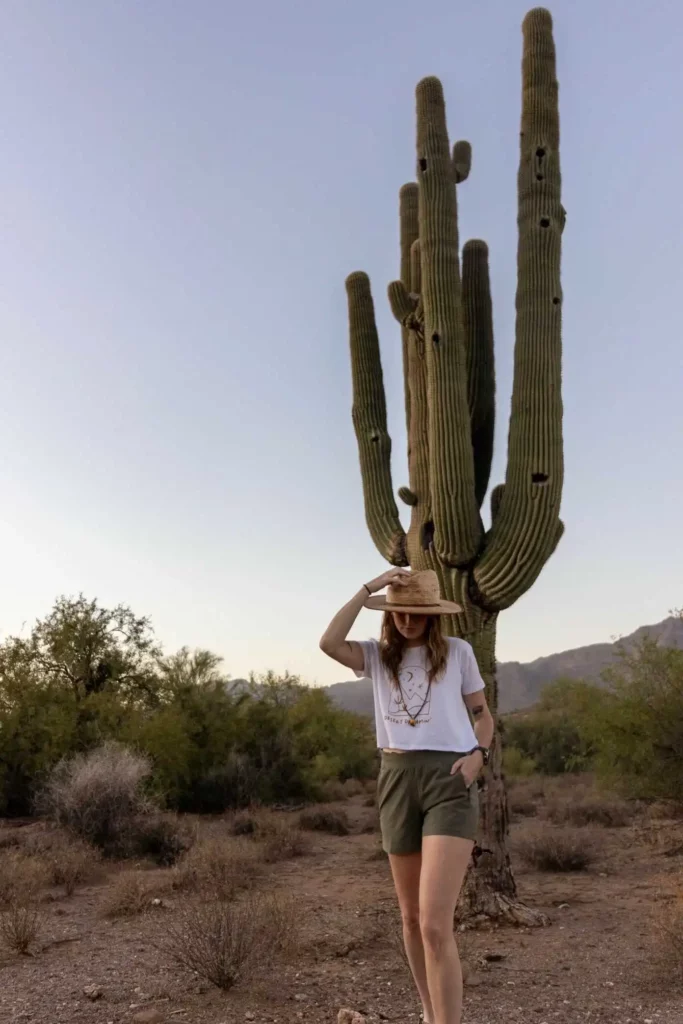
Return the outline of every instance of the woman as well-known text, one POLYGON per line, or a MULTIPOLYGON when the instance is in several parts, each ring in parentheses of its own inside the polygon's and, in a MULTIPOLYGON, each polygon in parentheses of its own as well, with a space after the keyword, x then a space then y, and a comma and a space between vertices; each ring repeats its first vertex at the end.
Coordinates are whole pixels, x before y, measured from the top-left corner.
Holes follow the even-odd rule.
POLYGON ((443 636, 439 616, 460 611, 459 605, 441 600, 436 573, 393 569, 366 584, 334 617, 319 644, 327 655, 373 683, 377 740, 383 754, 377 789, 383 845, 388 854, 402 916, 406 951, 422 1004, 425 1024, 461 1024, 462 976, 453 930, 454 911, 473 849, 478 817, 477 777, 488 760, 494 724, 486 702, 483 683, 471 646, 463 640, 443 636), (354 642, 346 638, 363 606, 385 611, 380 641, 354 642), (388 586, 386 598, 372 596, 388 586))

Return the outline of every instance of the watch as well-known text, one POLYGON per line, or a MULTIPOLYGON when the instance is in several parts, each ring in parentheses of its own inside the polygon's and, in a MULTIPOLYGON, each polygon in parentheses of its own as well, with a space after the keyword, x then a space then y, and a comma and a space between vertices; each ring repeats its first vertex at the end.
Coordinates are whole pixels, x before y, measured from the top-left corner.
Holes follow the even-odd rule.
POLYGON ((476 745, 470 752, 471 754, 479 750, 482 754, 483 760, 483 765, 486 766, 489 764, 490 756, 490 748, 485 747, 480 745, 476 745))

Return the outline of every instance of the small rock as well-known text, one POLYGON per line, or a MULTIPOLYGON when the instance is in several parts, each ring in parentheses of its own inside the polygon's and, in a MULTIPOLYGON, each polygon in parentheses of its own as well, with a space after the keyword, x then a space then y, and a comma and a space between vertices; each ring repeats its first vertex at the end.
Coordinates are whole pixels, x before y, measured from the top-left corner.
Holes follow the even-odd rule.
POLYGON ((477 987, 483 984, 485 979, 482 974, 473 971, 473 972, 467 974, 467 976, 464 980, 464 984, 468 987, 477 987))
POLYGON ((364 1016, 357 1012, 349 1009, 340 1009, 337 1020, 337 1024, 367 1024, 366 1019, 364 1016))
POLYGON ((245 1014, 245 1020, 249 1021, 253 1021, 256 1019, 256 1015, 251 1011, 246 1011, 245 1014))
POLYGON ((97 1001, 103 997, 103 992, 100 986, 92 984, 84 987, 83 993, 90 1001, 97 1001))
POLYGON ((164 1016, 157 1008, 149 1008, 141 1011, 135 1014, 132 1019, 135 1024, 163 1024, 164 1020, 164 1016))

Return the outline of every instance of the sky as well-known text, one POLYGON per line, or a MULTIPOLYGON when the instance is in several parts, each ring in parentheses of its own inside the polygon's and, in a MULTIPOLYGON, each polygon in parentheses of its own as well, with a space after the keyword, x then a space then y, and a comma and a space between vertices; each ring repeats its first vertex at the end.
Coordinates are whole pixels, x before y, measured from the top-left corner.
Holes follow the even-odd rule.
MULTIPOLYGON (((108 606, 122 602, 150 618, 165 648, 212 648, 231 675, 290 670, 311 683, 332 683, 350 674, 321 655, 317 642, 330 617, 365 581, 385 568, 366 531, 353 429, 344 278, 358 268, 370 273, 378 310, 396 488, 407 482, 400 340, 384 296, 398 268, 397 193, 414 171, 414 88, 420 77, 436 73, 444 83, 451 136, 473 143, 472 175, 459 192, 461 238, 482 237, 489 243, 496 341, 498 408, 493 484, 503 480, 513 352, 521 31, 526 5, 513 0, 435 0, 419 8, 405 0, 256 0, 243 5, 218 0, 4 0, 0 70, 0 346, 0 567, 0 637, 26 632, 60 594, 85 594, 108 606)), ((627 7, 615 0, 559 0, 553 6, 560 86, 563 200, 569 214, 563 242, 565 455, 564 539, 532 590, 499 619, 499 659, 520 661, 627 633, 683 604, 682 331, 683 250, 682 7, 673 0, 627 7)), ((352 636, 372 636, 379 620, 364 611, 352 636)))

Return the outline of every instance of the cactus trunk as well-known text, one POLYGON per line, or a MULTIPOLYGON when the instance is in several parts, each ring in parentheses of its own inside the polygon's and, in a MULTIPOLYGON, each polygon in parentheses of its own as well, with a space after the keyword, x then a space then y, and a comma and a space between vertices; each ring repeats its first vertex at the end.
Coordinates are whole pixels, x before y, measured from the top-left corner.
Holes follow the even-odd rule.
MULTIPOLYGON (((442 83, 427 77, 417 87, 417 181, 400 189, 400 279, 389 285, 389 302, 401 329, 405 381, 404 394, 408 440, 408 484, 397 492, 410 509, 410 526, 405 534, 393 496, 382 367, 369 279, 359 272, 347 279, 354 402, 353 419, 358 441, 367 525, 378 550, 390 563, 437 571, 443 596, 461 604, 462 612, 446 621, 447 631, 471 642, 486 685, 488 701, 495 717, 498 709, 495 650, 496 617, 530 588, 553 552, 564 530, 559 515, 563 478, 561 373, 561 315, 560 252, 565 213, 561 203, 558 96, 551 15, 541 8, 530 11, 523 23, 522 103, 518 184, 518 235, 515 358, 505 483, 491 489, 491 526, 485 532, 480 511, 489 486, 493 449, 495 398, 493 326, 486 243, 472 239, 463 247, 461 271, 456 190, 469 177, 472 157, 470 144, 459 140, 450 151, 442 83)), ((508 825, 500 739, 497 731, 490 764, 482 779, 480 834, 460 909, 461 914, 497 917, 528 924, 545 920, 518 903, 506 845, 508 825)))

